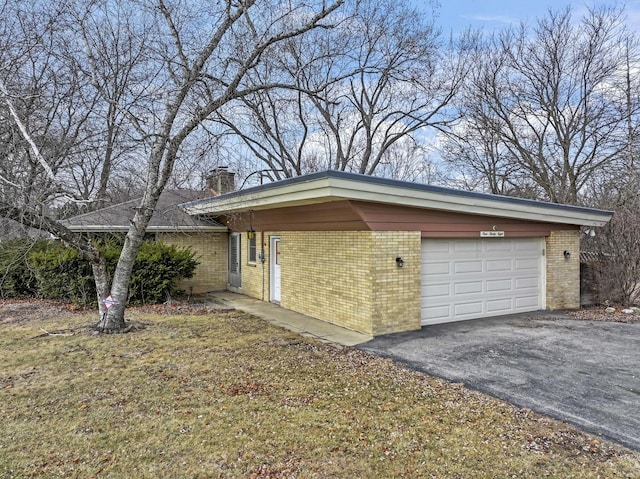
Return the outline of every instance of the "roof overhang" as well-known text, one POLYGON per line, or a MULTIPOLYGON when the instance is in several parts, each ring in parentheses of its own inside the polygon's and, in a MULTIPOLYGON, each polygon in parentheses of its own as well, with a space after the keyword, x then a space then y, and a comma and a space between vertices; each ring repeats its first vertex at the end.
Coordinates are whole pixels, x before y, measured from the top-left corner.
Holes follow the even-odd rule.
POLYGON ((182 204, 183 209, 190 215, 219 215, 321 203, 342 200, 351 200, 373 202, 410 207, 504 218, 510 218, 551 223, 591 226, 602 226, 612 217, 613 212, 581 207, 438 187, 336 171, 327 171, 289 179, 223 195, 182 204))
MULTIPOLYGON (((153 233, 169 233, 208 232, 227 232, 228 228, 225 226, 220 225, 216 226, 151 226, 147 227, 146 232, 153 233)), ((67 225, 68 229, 73 232, 90 233, 127 233, 129 228, 125 226, 86 225, 67 225)))

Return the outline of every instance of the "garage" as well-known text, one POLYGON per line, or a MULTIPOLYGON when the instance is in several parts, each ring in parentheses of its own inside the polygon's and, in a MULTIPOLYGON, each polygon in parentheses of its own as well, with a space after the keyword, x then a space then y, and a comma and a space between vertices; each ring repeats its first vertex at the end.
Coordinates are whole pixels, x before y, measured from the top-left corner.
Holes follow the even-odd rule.
POLYGON ((421 251, 421 325, 427 325, 544 309, 544 238, 476 238, 472 239, 423 239, 421 251))

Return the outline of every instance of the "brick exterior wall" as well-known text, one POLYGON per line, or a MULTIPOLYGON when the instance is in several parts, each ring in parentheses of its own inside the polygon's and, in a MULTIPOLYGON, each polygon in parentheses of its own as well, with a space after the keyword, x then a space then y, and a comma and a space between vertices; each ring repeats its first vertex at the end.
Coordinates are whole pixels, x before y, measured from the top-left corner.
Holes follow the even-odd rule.
POLYGON ((373 334, 372 256, 371 233, 367 232, 288 232, 281 235, 281 257, 282 276, 281 289, 282 293, 281 306, 336 324, 368 334, 373 334))
POLYGON ((241 251, 242 285, 239 291, 243 294, 265 301, 269 301, 268 288, 269 278, 268 261, 263 263, 259 260, 258 256, 261 250, 261 241, 265 250, 268 250, 268 239, 264 233, 256 232, 256 262, 249 262, 248 245, 248 240, 246 232, 241 234, 241 251))
POLYGON ((580 308, 580 234, 579 230, 561 230, 551 232, 550 236, 546 238, 546 306, 548 310, 571 309, 580 308), (570 252, 570 259, 564 256, 564 251, 570 252))
POLYGON ((157 233, 157 239, 166 243, 191 248, 195 253, 200 263, 193 278, 183 280, 177 285, 181 289, 196 294, 219 290, 225 290, 227 286, 228 236, 226 232, 213 233, 194 233, 157 233))
POLYGON ((373 313, 373 335, 378 335, 421 328, 421 233, 417 231, 392 231, 388 232, 372 232, 372 250, 373 256, 371 260, 372 269, 373 313), (404 262, 403 268, 398 268, 395 259, 400 256, 404 262))
MULTIPOLYGON (((420 232, 376 232, 362 231, 352 232, 337 231, 333 232, 271 232, 258 235, 258 248, 262 239, 266 262, 249 266, 243 260, 242 293, 261 299, 269 300, 269 279, 270 237, 276 235, 281 237, 281 249, 280 262, 282 270, 281 293, 281 305, 286 308, 351 329, 374 335, 420 328, 420 232), (404 268, 398 268, 394 259, 399 256, 404 260, 404 268)), ((243 253, 246 252, 246 234, 242 234, 243 253)))
MULTIPOLYGON (((242 293, 269 302, 270 294, 270 237, 278 235, 281 239, 281 306, 307 315, 374 336, 420 328, 421 300, 421 233, 417 231, 332 231, 326 232, 285 231, 257 233, 257 252, 264 251, 265 262, 248 263, 247 233, 241 234, 242 293), (399 255, 404 262, 403 268, 398 268, 395 260, 399 255)), ((578 308, 580 292, 579 277, 579 230, 555 230, 546 239, 546 306, 549 310, 578 308), (572 252, 568 260, 563 254, 564 250, 572 252)), ((226 286, 226 235, 219 235, 224 238, 223 275, 222 281, 226 286)))

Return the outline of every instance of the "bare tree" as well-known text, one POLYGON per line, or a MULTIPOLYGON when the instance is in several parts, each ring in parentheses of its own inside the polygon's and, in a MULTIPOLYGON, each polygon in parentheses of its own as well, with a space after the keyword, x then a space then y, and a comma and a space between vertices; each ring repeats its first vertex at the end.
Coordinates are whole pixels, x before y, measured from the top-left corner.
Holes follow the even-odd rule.
POLYGON ((21 206, 43 210, 45 204, 62 193, 59 182, 54 180, 57 174, 65 170, 74 154, 78 139, 85 135, 86 108, 76 108, 80 90, 79 82, 73 80, 74 72, 61 63, 55 53, 57 43, 52 22, 46 12, 15 9, 11 9, 12 5, 5 3, 2 7, 3 17, 8 20, 2 23, 0 34, 0 133, 3 140, 0 149, 0 185, 2 198, 21 206), (34 149, 35 144, 39 152, 51 159, 44 163, 34 149))
POLYGON ((529 183, 521 167, 513 161, 507 151, 502 145, 501 138, 492 126, 489 118, 480 116, 469 120, 463 120, 448 132, 448 141, 444 141, 441 147, 442 157, 447 165, 448 177, 445 182, 463 189, 489 192, 495 194, 519 196, 530 196, 522 194, 522 188, 529 183))
POLYGON ((640 138, 635 106, 640 98, 639 86, 631 81, 632 70, 638 63, 638 58, 633 58, 630 54, 631 50, 627 42, 625 50, 626 61, 624 74, 621 80, 621 106, 626 122, 626 139, 621 161, 617 168, 609 168, 590 182, 585 198, 590 204, 615 211, 613 218, 594 235, 583 235, 581 249, 590 253, 585 266, 592 274, 590 288, 594 293, 594 299, 599 302, 607 300, 629 305, 640 303, 640 194, 640 170, 638 160, 638 145, 640 138))
POLYGON ((89 3, 83 10, 81 4, 69 13, 77 27, 73 40, 64 44, 64 50, 60 52, 78 75, 86 79, 87 97, 94 99, 91 106, 93 141, 83 141, 83 156, 71 171, 73 184, 87 192, 86 196, 94 199, 92 207, 102 207, 110 198, 110 188, 115 180, 112 174, 121 165, 125 168, 133 166, 139 168, 143 167, 143 161, 139 154, 139 138, 136 138, 131 111, 149 103, 147 89, 139 87, 150 81, 147 59, 150 33, 140 27, 146 25, 134 2, 119 0, 102 3, 89 3))
MULTIPOLYGON (((107 331, 116 331, 125 328, 124 311, 133 263, 156 205, 188 140, 210 118, 231 102, 259 92, 279 88, 297 88, 283 79, 253 75, 280 44, 326 26, 344 0, 276 3, 264 0, 225 1, 213 3, 159 0, 153 3, 122 3, 130 7, 125 13, 136 17, 123 28, 123 17, 110 15, 115 3, 109 0, 94 1, 79 15, 73 11, 75 40, 82 39, 85 48, 78 52, 87 56, 80 64, 90 65, 95 85, 117 114, 126 116, 135 132, 136 149, 130 153, 143 160, 144 192, 128 231, 117 267, 110 282, 99 253, 93 246, 67 231, 57 222, 37 212, 6 203, 0 206, 0 213, 49 230, 64 239, 92 260, 100 308, 99 329, 107 331), (109 63, 107 57, 119 54, 121 48, 140 53, 133 57, 144 59, 135 70, 144 74, 119 79, 127 84, 113 89, 113 84, 101 83, 106 77, 99 70, 109 63), (107 308, 102 300, 109 295, 113 298, 112 307, 107 308), (105 42, 104 31, 116 36, 105 42), (147 33, 139 38, 131 33, 147 33), (119 41, 124 31, 124 42, 119 41)), ((23 132, 23 137, 37 147, 37 140, 27 127, 23 132)), ((55 154, 42 154, 39 158, 48 165, 58 159, 55 154)), ((8 103, 20 94, 7 90, 4 98, 8 103)), ((53 171, 55 183, 62 182, 53 171)))
POLYGON ((220 112, 219 121, 243 142, 244 154, 257 160, 256 169, 265 168, 274 179, 300 175, 310 171, 333 169, 398 177, 413 179, 424 178, 424 164, 418 170, 410 167, 426 160, 422 157, 425 130, 446 129, 453 119, 450 105, 461 85, 470 63, 466 61, 471 38, 465 36, 457 43, 443 41, 432 17, 419 13, 403 2, 366 0, 347 1, 342 20, 332 30, 314 30, 311 40, 296 38, 279 45, 276 56, 257 73, 263 75, 277 74, 296 85, 296 90, 263 91, 242 98, 242 102, 220 112), (406 165, 395 164, 407 160, 406 165))
POLYGON ((593 254, 594 258, 588 263, 594 274, 592 289, 596 294, 595 298, 599 303, 608 300, 626 305, 638 304, 640 300, 640 217, 637 201, 635 206, 618 207, 612 219, 597 233, 595 237, 585 236, 583 243, 584 249, 593 254))
POLYGON ((510 29, 489 38, 479 56, 466 92, 462 110, 466 122, 450 140, 455 146, 450 149, 458 155, 457 159, 448 158, 451 164, 481 178, 491 191, 518 194, 523 191, 554 202, 579 203, 586 184, 605 169, 614 166, 620 161, 626 145, 626 120, 637 116, 638 103, 628 102, 628 111, 620 94, 621 78, 625 62, 625 45, 630 35, 624 28, 620 10, 601 8, 591 11, 575 24, 569 9, 558 12, 551 11, 531 28, 523 25, 517 30, 510 29))
POLYGON ((108 183, 114 165, 137 162, 140 170, 139 155, 126 156, 134 151, 134 143, 129 132, 133 130, 123 108, 136 99, 128 90, 139 67, 145 32, 135 32, 135 45, 132 44, 133 35, 124 36, 131 18, 117 11, 123 7, 114 1, 109 13, 123 20, 121 25, 104 24, 94 25, 87 21, 78 29, 82 12, 72 12, 71 4, 49 5, 35 3, 36 8, 14 1, 4 1, 3 6, 4 18, 13 20, 2 23, 5 31, 0 32, 0 43, 4 43, 0 57, 0 77, 3 99, 0 103, 0 133, 3 137, 0 160, 0 185, 5 197, 14 202, 20 197, 22 204, 47 211, 48 204, 59 203, 60 198, 74 198, 76 202, 67 204, 66 211, 78 211, 101 205, 107 199, 108 183), (91 32, 98 38, 106 57, 87 49, 82 35, 83 31, 91 32), (27 136, 34 142, 45 161, 39 161, 27 136), (20 131, 19 124, 24 125, 24 131, 20 131))

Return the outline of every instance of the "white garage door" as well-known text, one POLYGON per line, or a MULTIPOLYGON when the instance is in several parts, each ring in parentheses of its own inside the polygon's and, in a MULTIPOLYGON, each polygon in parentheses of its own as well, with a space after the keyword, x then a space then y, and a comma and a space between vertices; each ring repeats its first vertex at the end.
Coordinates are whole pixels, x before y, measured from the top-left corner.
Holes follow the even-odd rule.
POLYGON ((479 238, 475 239, 422 239, 422 324, 426 325, 543 309, 543 277, 544 259, 543 254, 544 238, 479 238))

